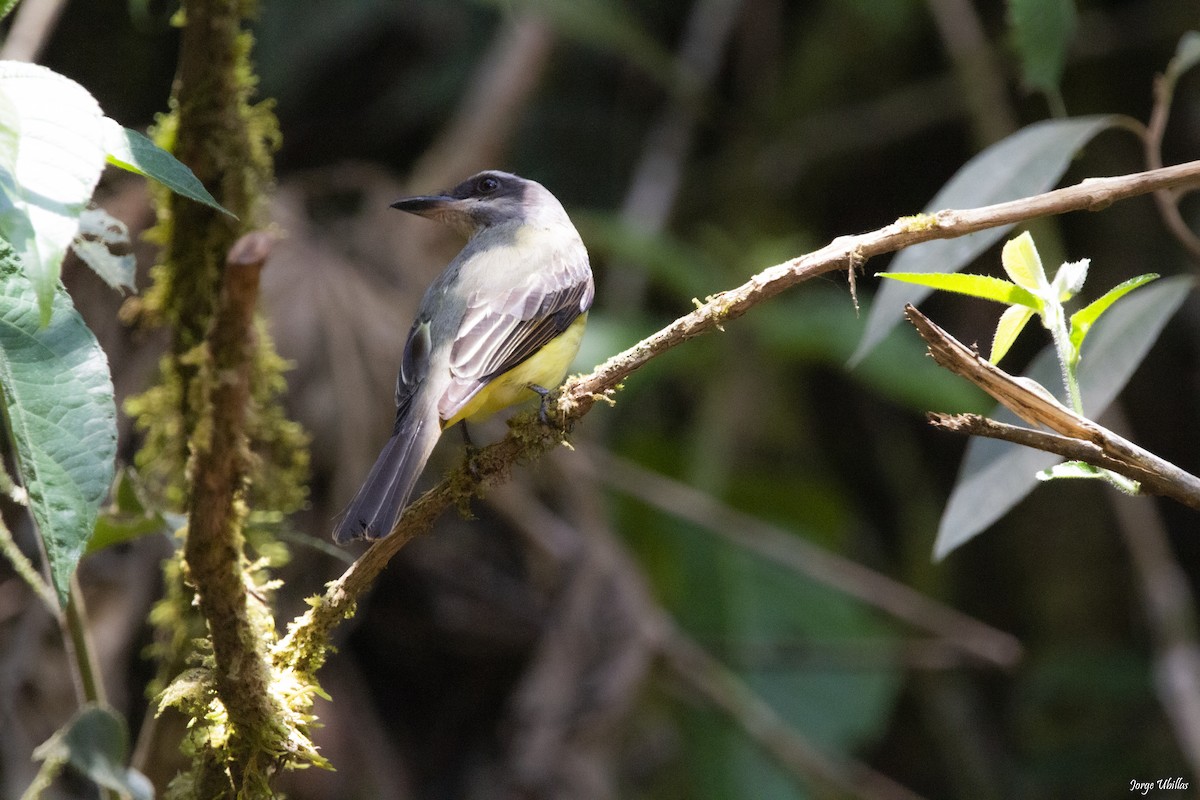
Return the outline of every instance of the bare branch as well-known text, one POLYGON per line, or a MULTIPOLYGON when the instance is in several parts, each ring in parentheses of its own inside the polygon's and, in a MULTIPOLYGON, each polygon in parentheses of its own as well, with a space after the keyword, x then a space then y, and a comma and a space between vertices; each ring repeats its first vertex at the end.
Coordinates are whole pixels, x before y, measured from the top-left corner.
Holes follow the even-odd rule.
MULTIPOLYGON (((1165 75, 1159 75, 1154 83, 1154 101, 1148 126, 1141 132, 1146 166, 1154 170, 1162 166, 1161 147, 1170 113, 1176 84, 1165 75)), ((1169 231, 1185 249, 1194 263, 1200 265, 1200 239, 1189 227, 1179 210, 1180 193, 1160 189, 1154 193, 1154 200, 1165 225, 1169 231)))
POLYGON ((931 418, 937 427, 1003 439, 1086 462, 1139 482, 1144 492, 1166 496, 1200 511, 1200 479, 1066 408, 1044 390, 1023 379, 1015 378, 982 358, 976 351, 963 345, 910 305, 906 307, 906 315, 928 345, 935 362, 978 386, 1022 419, 1034 425, 1042 425, 1059 435, 1002 424, 974 415, 931 418))

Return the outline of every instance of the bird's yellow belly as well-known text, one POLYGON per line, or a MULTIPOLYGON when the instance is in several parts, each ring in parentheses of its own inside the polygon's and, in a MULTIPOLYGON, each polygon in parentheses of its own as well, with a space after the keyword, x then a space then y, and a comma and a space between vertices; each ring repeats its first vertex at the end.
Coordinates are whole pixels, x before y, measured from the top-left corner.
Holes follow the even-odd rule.
POLYGON ((537 394, 530 389, 531 384, 551 390, 559 386, 578 351, 586 324, 587 314, 583 313, 565 331, 519 365, 493 379, 479 390, 454 417, 443 422, 443 428, 447 428, 462 420, 480 421, 507 407, 537 398, 537 394))

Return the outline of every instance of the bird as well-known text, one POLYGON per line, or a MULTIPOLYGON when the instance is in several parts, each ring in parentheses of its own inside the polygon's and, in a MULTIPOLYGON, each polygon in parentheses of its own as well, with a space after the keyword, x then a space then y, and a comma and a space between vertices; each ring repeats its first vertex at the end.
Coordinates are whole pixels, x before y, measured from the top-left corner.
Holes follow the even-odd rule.
POLYGON ((586 247, 559 200, 540 183, 498 170, 484 170, 443 193, 402 198, 391 207, 443 223, 467 237, 464 247, 425 291, 406 341, 396 381, 394 428, 366 479, 337 522, 332 538, 341 545, 357 539, 376 540, 389 534, 396 524, 441 433, 458 422, 481 420, 507 407, 541 396, 543 421, 546 395, 561 383, 579 348, 595 289, 586 247))

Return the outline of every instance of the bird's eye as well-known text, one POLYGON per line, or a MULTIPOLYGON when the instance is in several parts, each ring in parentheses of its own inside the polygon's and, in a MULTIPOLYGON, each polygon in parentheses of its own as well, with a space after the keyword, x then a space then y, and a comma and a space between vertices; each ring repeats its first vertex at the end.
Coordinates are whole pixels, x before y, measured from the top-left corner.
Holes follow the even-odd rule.
POLYGON ((497 190, 500 186, 500 181, 494 177, 490 176, 486 176, 479 179, 476 186, 477 190, 480 194, 489 194, 497 190))

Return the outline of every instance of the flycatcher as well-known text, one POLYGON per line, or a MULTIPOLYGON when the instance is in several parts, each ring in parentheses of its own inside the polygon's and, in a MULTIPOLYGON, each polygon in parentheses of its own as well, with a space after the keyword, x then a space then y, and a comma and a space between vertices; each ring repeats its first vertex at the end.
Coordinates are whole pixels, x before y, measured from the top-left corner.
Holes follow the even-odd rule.
POLYGON ((393 432, 363 484, 333 532, 338 544, 359 538, 376 539, 391 533, 442 431, 460 421, 480 419, 560 385, 577 351, 595 292, 586 249, 559 201, 539 183, 500 171, 485 171, 470 178, 444 194, 401 199, 391 207, 445 223, 468 237, 467 244, 425 292, 404 349, 396 387, 396 417, 393 432))

